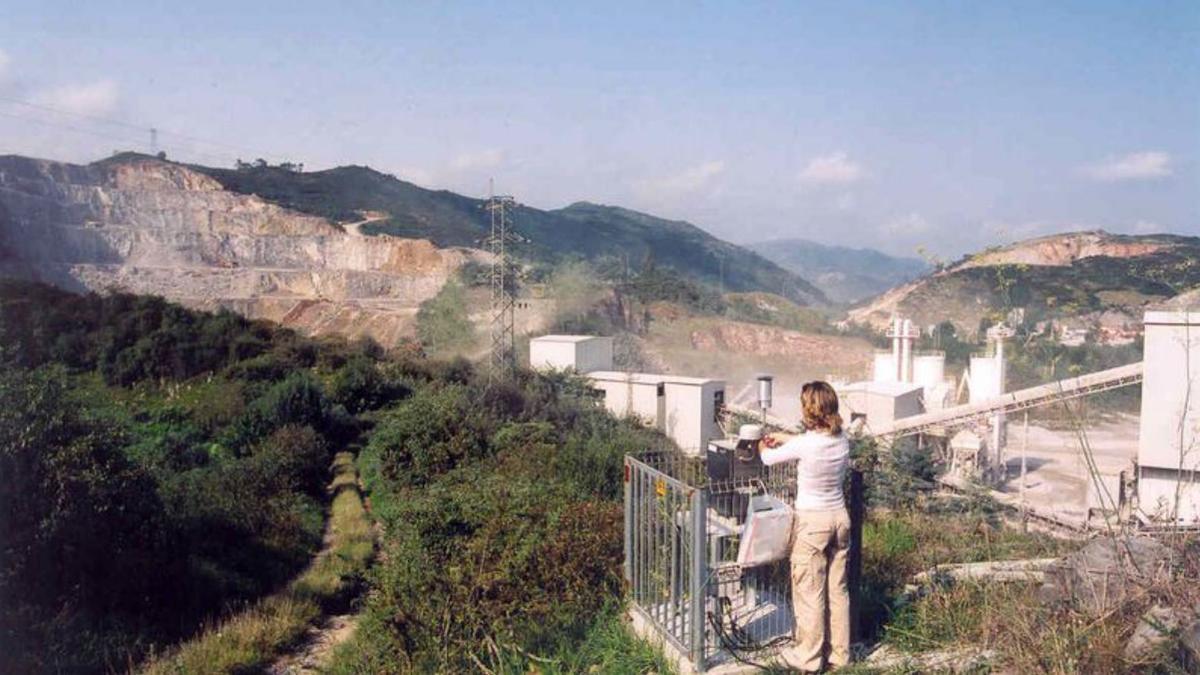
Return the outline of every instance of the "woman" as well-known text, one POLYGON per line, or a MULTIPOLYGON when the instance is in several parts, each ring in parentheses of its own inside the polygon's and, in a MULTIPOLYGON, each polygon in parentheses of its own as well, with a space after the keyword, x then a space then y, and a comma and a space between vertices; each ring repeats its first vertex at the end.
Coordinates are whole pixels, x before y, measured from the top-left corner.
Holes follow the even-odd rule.
POLYGON ((829 666, 838 667, 849 663, 850 624, 849 599, 846 575, 847 557, 850 541, 850 522, 843 493, 843 484, 849 460, 849 444, 843 433, 837 395, 828 382, 814 381, 804 385, 801 394, 802 419, 807 432, 774 447, 778 442, 770 437, 764 442, 772 448, 762 453, 762 462, 768 465, 797 460, 797 489, 791 558, 792 592, 795 617, 795 646, 783 657, 788 665, 805 671, 820 672, 827 649, 829 666))

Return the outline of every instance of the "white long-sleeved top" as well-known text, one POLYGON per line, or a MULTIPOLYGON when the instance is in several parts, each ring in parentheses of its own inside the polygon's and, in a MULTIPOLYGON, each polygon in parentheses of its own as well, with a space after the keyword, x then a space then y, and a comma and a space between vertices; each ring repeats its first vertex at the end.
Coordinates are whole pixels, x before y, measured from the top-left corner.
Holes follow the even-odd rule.
POLYGON ((797 461, 797 490, 795 508, 799 510, 837 510, 845 507, 843 484, 849 461, 849 442, 842 433, 835 436, 815 431, 811 431, 792 438, 778 448, 763 451, 760 456, 764 464, 771 465, 789 461, 797 461))

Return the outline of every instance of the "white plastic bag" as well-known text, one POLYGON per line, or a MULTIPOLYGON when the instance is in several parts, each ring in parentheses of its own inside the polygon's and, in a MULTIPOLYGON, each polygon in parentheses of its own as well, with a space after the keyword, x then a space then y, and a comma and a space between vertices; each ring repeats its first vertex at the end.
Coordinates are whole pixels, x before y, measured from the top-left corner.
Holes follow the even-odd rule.
POLYGON ((737 561, 740 566, 749 567, 771 563, 789 557, 794 511, 790 505, 770 495, 751 496, 748 506, 746 522, 740 538, 737 561))

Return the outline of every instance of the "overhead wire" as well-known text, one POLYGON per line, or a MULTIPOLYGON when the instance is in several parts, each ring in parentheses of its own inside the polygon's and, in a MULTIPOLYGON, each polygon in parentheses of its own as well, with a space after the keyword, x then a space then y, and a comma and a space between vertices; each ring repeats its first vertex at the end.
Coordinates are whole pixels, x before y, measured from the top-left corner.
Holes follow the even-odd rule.
MULTIPOLYGON (((139 131, 148 137, 152 134, 157 134, 159 138, 168 137, 225 151, 220 154, 198 150, 181 151, 185 154, 218 159, 224 163, 244 157, 248 160, 263 155, 230 144, 147 124, 136 123, 118 119, 72 111, 41 103, 4 96, 0 96, 0 102, 67 117, 139 131)), ((132 139, 120 138, 102 132, 81 128, 64 122, 26 117, 0 111, 6 117, 64 128, 80 133, 136 144, 141 147, 150 145, 145 140, 133 141, 132 139)), ((172 148, 172 152, 177 153, 181 152, 179 148, 172 148)), ((279 156, 279 153, 268 153, 268 156, 279 156)))

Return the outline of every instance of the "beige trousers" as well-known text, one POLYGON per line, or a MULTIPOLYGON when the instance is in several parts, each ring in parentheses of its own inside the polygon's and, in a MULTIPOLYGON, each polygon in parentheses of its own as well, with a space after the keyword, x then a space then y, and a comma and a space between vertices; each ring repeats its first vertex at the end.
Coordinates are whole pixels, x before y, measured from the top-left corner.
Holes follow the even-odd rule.
POLYGON ((795 514, 791 558, 792 593, 795 618, 795 645, 790 665, 807 671, 820 671, 827 643, 829 665, 835 667, 846 665, 850 659, 850 615, 847 579, 847 556, 850 544, 850 518, 845 508, 834 510, 797 510, 795 514))

